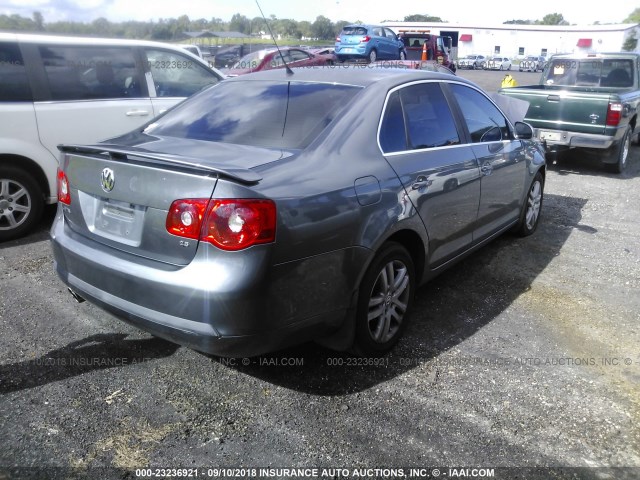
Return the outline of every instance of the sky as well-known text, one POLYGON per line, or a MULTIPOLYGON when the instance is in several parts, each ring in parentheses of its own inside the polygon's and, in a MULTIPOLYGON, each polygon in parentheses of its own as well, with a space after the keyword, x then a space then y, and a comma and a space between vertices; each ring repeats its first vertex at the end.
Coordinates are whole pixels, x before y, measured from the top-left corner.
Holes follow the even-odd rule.
MULTIPOLYGON (((376 23, 386 20, 402 20, 406 15, 423 14, 440 17, 446 22, 470 25, 493 25, 516 19, 529 20, 538 20, 551 13, 560 13, 570 24, 585 25, 600 23, 621 23, 636 8, 627 0, 610 0, 602 9, 590 8, 585 3, 575 0, 538 0, 526 2, 511 0, 464 0, 427 2, 422 0, 401 2, 385 0, 259 0, 261 8, 267 17, 273 14, 278 18, 291 18, 298 21, 304 20, 313 21, 319 15, 324 15, 334 21, 343 20, 376 23)), ((17 14, 30 18, 35 10, 43 14, 45 22, 65 20, 87 22, 103 17, 112 22, 131 20, 148 21, 187 15, 191 20, 216 17, 228 22, 235 12, 251 18, 261 15, 254 0, 60 0, 0 0, 0 14, 17 14)), ((604 5, 594 1, 591 5, 604 5)))

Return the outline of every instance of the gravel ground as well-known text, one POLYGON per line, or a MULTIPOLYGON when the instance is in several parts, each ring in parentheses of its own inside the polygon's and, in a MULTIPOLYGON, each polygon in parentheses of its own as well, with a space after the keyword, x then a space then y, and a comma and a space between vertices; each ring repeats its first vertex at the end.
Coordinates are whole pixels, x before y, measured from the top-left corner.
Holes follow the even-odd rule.
MULTIPOLYGON (((224 361, 151 337, 87 303, 76 304, 53 272, 47 229, 53 216, 51 210, 39 231, 27 238, 0 245, 0 439, 0 478, 149 478, 135 468, 199 468, 198 478, 260 476, 260 472, 222 472, 205 469, 226 467, 277 468, 312 467, 350 470, 317 473, 322 478, 388 478, 408 473, 408 467, 427 468, 414 477, 435 478, 432 467, 440 467, 440 476, 483 476, 481 472, 459 468, 495 468, 494 478, 640 478, 640 223, 640 146, 632 147, 629 169, 622 175, 606 174, 598 164, 575 156, 549 168, 542 219, 537 233, 523 240, 505 235, 418 290, 411 324, 402 343, 382 362, 359 360, 309 344, 255 359, 224 361), (405 472, 374 471, 375 468, 405 468, 405 472)), ((498 87, 502 72, 463 72, 487 88, 498 87)), ((293 478, 291 472, 276 471, 261 478, 293 478)))

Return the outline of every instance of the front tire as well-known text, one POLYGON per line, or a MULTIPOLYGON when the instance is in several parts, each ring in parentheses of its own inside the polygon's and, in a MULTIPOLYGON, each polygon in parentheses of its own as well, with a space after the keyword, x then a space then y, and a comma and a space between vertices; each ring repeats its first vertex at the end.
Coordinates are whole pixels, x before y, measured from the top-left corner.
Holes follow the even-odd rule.
POLYGON ((404 51, 400 51, 400 60, 406 60, 406 53, 404 51))
POLYGON ((398 341, 406 327, 407 321, 407 314, 412 303, 416 282, 414 262, 406 249, 398 243, 390 242, 384 246, 376 256, 367 271, 360 285, 356 318, 356 334, 352 351, 361 356, 381 356, 388 352, 398 341))
POLYGON ((36 181, 29 175, 22 170, 11 166, 2 166, 0 170, 0 242, 20 237, 29 232, 41 218, 44 205, 43 195, 36 181))
POLYGON ((521 237, 525 237, 534 233, 539 223, 543 200, 544 180, 542 175, 539 171, 535 176, 528 191, 522 210, 519 223, 516 229, 516 233, 521 237))
POLYGON ((628 160, 630 150, 631 138, 631 132, 632 134, 631 126, 627 126, 624 136, 619 146, 617 153, 617 159, 616 163, 610 164, 605 164, 605 168, 609 171, 613 173, 621 173, 625 170, 628 160))

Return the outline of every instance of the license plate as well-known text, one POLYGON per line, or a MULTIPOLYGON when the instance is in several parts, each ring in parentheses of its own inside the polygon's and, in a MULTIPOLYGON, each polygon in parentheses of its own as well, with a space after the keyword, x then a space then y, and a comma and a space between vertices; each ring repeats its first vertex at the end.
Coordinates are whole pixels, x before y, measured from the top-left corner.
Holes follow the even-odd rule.
POLYGON ((343 51, 341 52, 347 53, 351 53, 355 50, 352 48, 345 48, 341 50, 343 51))
POLYGON ((540 140, 555 141, 560 141, 561 139, 561 132, 541 131, 540 130, 539 135, 540 140))
POLYGON ((145 210, 143 207, 113 200, 99 199, 94 197, 94 207, 88 210, 94 210, 94 216, 87 212, 89 219, 85 214, 85 218, 90 231, 100 236, 133 246, 139 246, 142 236, 144 221, 145 210))

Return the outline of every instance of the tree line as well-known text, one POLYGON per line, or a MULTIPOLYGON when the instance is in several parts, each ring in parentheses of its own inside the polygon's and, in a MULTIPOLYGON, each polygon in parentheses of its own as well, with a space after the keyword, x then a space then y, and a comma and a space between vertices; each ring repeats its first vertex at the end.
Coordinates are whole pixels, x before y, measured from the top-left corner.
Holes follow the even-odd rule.
MULTIPOLYGON (((175 40, 184 38, 183 31, 233 31, 251 35, 257 35, 269 31, 262 16, 250 18, 238 13, 234 14, 228 22, 216 17, 209 19, 203 18, 192 20, 186 14, 177 18, 161 19, 157 21, 135 21, 111 22, 102 16, 88 23, 67 21, 46 22, 40 12, 36 10, 31 18, 18 15, 0 15, 0 30, 103 36, 107 37, 161 40, 175 40)), ((335 22, 320 14, 313 22, 277 18, 272 14, 268 20, 272 33, 280 37, 296 39, 311 38, 322 40, 330 40, 335 38, 346 24, 363 22, 342 20, 335 22)), ((538 20, 510 20, 502 23, 507 24, 569 25, 561 13, 551 13, 538 20)), ((447 22, 439 17, 420 14, 404 16, 402 21, 447 22)), ((640 22, 640 9, 635 9, 624 22, 640 22)))

